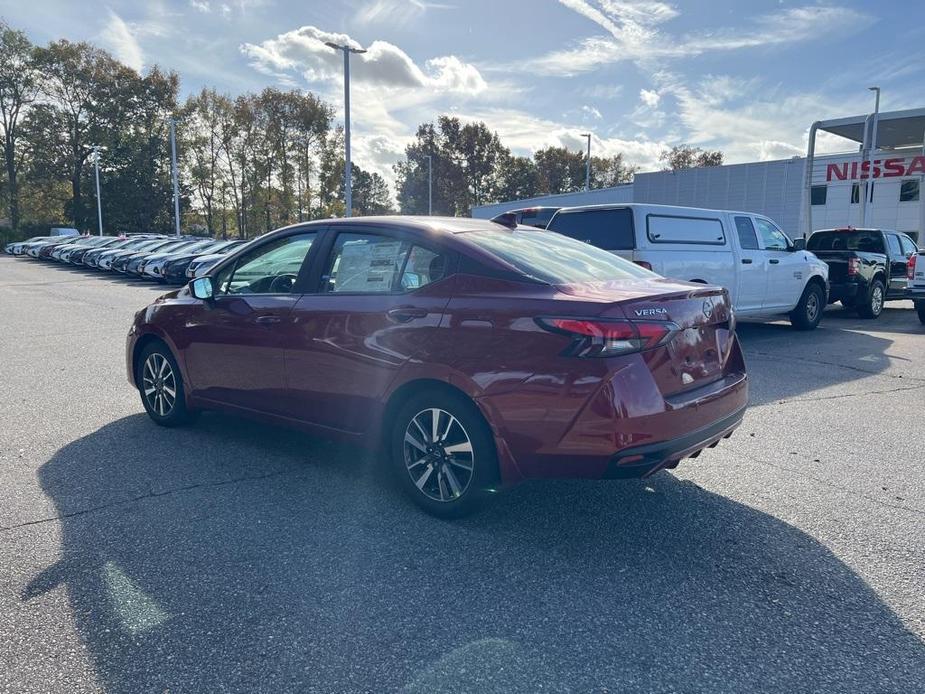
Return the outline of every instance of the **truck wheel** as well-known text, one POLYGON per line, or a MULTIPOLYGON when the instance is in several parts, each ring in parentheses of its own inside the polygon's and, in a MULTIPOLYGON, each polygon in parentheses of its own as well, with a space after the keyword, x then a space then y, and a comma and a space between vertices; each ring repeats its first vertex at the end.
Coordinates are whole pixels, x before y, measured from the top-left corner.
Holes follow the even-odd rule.
POLYGON ((883 310, 885 298, 885 287, 883 282, 879 279, 874 279, 871 284, 867 295, 866 300, 859 300, 856 306, 860 316, 869 319, 875 319, 879 317, 883 310))
POLYGON ((925 324, 925 301, 915 301, 915 308, 917 312, 919 319, 922 324, 925 324))
POLYGON ((826 302, 824 290, 816 282, 812 282, 807 285, 799 302, 795 308, 790 314, 791 325, 798 330, 814 330, 821 321, 826 302))

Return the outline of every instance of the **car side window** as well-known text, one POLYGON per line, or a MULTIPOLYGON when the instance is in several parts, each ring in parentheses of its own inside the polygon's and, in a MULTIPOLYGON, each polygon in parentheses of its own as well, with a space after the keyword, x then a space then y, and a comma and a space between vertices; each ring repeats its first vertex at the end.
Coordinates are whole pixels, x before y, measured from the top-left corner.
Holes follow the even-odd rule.
POLYGON ((229 267, 224 269, 216 276, 215 285, 217 294, 239 295, 252 294, 287 294, 291 292, 304 262, 317 235, 313 232, 293 235, 264 244, 244 255, 229 267))
POLYGON ((765 250, 780 250, 785 251, 789 248, 790 244, 788 237, 768 220, 756 216, 755 220, 762 243, 765 250))
POLYGON ((890 256, 897 258, 903 256, 898 237, 894 234, 886 234, 887 244, 890 256))
POLYGON ((327 272, 324 278, 324 291, 334 293, 344 292, 359 293, 386 293, 397 290, 400 277, 410 250, 410 244, 390 236, 374 234, 348 233, 340 233, 337 238, 327 265, 327 272))
POLYGON ((737 216, 734 218, 741 248, 745 250, 754 250, 759 248, 757 237, 754 226, 750 218, 742 216, 737 216))
POLYGON ((443 278, 447 271, 447 256, 419 246, 413 246, 407 258, 400 280, 400 288, 407 291, 419 288, 443 278))
POLYGON ((911 255, 916 253, 918 249, 915 243, 907 236, 902 235, 899 237, 902 248, 903 255, 907 257, 911 255))

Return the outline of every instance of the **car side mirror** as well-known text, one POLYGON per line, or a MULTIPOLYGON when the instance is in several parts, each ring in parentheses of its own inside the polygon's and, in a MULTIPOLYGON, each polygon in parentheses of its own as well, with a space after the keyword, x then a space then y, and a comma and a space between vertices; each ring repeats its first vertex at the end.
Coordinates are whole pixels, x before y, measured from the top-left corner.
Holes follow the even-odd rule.
POLYGON ((801 251, 806 249, 806 242, 805 238, 799 237, 801 238, 794 239, 792 243, 791 250, 796 251, 801 251))
POLYGON ((213 299, 213 286, 211 278, 207 277, 202 277, 193 280, 190 284, 190 290, 193 296, 198 299, 207 301, 213 299))

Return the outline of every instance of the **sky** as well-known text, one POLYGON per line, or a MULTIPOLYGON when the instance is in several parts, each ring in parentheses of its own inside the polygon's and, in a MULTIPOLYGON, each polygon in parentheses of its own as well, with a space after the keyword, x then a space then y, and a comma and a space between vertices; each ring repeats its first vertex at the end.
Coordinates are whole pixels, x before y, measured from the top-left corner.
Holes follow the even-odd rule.
MULTIPOLYGON (((113 0, 106 2, 62 0, 0 0, 0 16, 39 44, 59 38, 93 41, 139 71, 156 64, 179 72, 184 96, 209 86, 232 95, 269 86, 311 90, 334 105, 339 123, 343 118, 342 57, 323 44, 330 40, 368 49, 351 60, 353 162, 394 180, 392 169, 420 123, 433 121, 442 113, 485 122, 515 154, 527 155, 550 144, 583 149, 582 133, 591 132, 593 155, 621 154, 642 170, 658 169, 661 151, 679 142, 723 151, 729 163, 785 158, 805 153, 807 130, 814 120, 867 113, 874 108, 870 85, 882 87, 882 111, 925 106, 925 2, 846 2, 762 0, 239 0, 113 0)), ((823 141, 821 150, 846 150, 845 141, 823 141)))

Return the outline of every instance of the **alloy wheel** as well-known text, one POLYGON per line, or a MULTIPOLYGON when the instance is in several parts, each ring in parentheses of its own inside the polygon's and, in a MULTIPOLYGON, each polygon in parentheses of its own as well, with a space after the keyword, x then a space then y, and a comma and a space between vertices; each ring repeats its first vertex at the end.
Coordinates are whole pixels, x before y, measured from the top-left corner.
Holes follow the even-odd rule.
POLYGON ((475 461, 472 441, 460 421, 448 411, 438 408, 428 408, 417 413, 411 420, 406 428, 403 447, 404 461, 408 474, 420 492, 432 500, 443 502, 450 502, 462 496, 471 484, 473 478, 475 461))
POLYGON ((152 411, 162 417, 169 415, 175 407, 177 391, 176 377, 168 359, 162 354, 155 352, 150 354, 144 363, 142 376, 144 396, 152 411))
POLYGON ((871 303, 872 312, 876 315, 880 313, 882 310, 884 302, 884 296, 882 287, 878 285, 873 288, 871 303))
POLYGON ((809 322, 814 322, 818 316, 820 308, 818 295, 814 292, 811 292, 807 298, 806 305, 806 317, 809 322))

